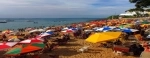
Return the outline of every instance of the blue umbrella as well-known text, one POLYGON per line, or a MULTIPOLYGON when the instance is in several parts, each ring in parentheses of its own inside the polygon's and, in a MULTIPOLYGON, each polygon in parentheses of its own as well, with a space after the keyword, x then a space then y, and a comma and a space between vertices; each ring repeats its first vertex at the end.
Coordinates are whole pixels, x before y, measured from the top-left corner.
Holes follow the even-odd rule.
POLYGON ((76 28, 72 28, 72 30, 79 30, 76 28))
POLYGON ((106 27, 100 28, 95 29, 95 31, 106 31, 114 29, 108 26, 104 26, 106 27))
POLYGON ((133 29, 125 28, 127 29, 123 29, 122 32, 134 32, 139 31, 137 29, 133 29))
POLYGON ((49 34, 50 34, 50 35, 54 33, 55 32, 50 31, 52 32, 45 32, 49 34))

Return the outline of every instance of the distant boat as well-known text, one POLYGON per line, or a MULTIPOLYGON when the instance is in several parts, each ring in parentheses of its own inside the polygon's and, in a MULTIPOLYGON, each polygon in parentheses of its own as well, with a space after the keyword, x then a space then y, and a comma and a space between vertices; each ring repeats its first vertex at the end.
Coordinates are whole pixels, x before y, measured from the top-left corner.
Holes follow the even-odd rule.
POLYGON ((38 22, 33 22, 34 24, 38 24, 38 22))
POLYGON ((0 20, 0 23, 7 23, 7 21, 5 20, 0 20))
POLYGON ((25 22, 33 22, 35 21, 28 20, 25 22))

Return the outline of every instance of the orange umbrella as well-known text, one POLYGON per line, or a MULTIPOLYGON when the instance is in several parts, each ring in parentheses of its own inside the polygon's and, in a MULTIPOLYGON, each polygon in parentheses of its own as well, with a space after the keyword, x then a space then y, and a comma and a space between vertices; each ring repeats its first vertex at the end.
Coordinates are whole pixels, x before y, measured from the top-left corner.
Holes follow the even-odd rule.
POLYGON ((44 44, 40 44, 36 43, 34 44, 30 44, 22 49, 21 53, 26 53, 34 51, 39 50, 43 48, 44 48, 45 45, 44 44))
POLYGON ((25 53, 27 53, 39 50, 44 48, 45 46, 45 44, 41 43, 33 43, 31 44, 25 44, 21 46, 14 48, 11 49, 4 54, 7 55, 17 55, 25 53))

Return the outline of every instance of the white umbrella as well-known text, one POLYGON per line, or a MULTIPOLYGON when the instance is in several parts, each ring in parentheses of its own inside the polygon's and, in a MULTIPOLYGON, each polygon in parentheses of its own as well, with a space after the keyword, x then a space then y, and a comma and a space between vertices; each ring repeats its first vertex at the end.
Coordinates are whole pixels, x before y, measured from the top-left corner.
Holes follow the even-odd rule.
POLYGON ((31 33, 39 31, 38 29, 35 29, 30 31, 28 32, 31 33))
POLYGON ((50 32, 54 30, 48 30, 45 32, 50 32))
POLYGON ((150 38, 150 33, 149 35, 145 38, 150 38))
POLYGON ((38 31, 42 32, 46 30, 43 29, 38 29, 38 31))

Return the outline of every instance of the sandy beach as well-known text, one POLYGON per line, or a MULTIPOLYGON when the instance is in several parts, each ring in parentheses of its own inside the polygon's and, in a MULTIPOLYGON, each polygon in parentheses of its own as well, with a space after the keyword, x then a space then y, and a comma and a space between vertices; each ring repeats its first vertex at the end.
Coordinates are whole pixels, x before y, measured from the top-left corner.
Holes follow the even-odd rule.
MULTIPOLYGON (((38 29, 32 28, 20 29, 15 35, 12 30, 7 30, 0 32, 2 33, 1 38, 3 40, 14 39, 14 38, 9 38, 14 36, 19 38, 15 38, 21 40, 23 39, 23 41, 26 40, 26 39, 39 40, 43 39, 44 41, 44 42, 42 41, 45 45, 48 44, 49 48, 48 46, 42 48, 47 51, 39 54, 38 55, 42 58, 49 58, 50 55, 54 55, 59 56, 55 58, 137 58, 137 57, 126 55, 116 55, 116 53, 113 53, 112 47, 110 48, 102 47, 100 42, 95 43, 84 41, 91 35, 97 33, 94 31, 90 31, 90 33, 84 30, 94 30, 91 28, 98 27, 102 27, 107 25, 110 26, 114 26, 118 27, 120 25, 125 24, 134 23, 137 21, 134 19, 129 20, 125 19, 120 20, 116 19, 112 19, 114 20, 105 20, 93 21, 73 24, 71 24, 72 28, 71 30, 70 28, 66 26, 61 26, 57 27, 55 26, 46 28, 46 27, 41 30, 42 28, 40 29, 41 31, 38 29), (50 51, 51 50, 46 50, 48 48, 49 49, 53 42, 54 43, 58 44, 56 45, 59 45, 50 51), (88 49, 83 52, 82 52, 78 50, 86 46, 89 46, 88 49), (56 41, 54 42, 54 40, 65 40, 66 44, 61 44, 58 42, 63 42, 61 41, 56 41), (75 29, 78 25, 84 29, 82 30, 75 29), (44 34, 41 32, 43 32, 49 35, 45 35, 43 36, 40 34, 44 34), (44 43, 46 41, 47 38, 48 42, 46 43, 44 43), (64 32, 63 28, 66 30, 64 32), (66 29, 64 28, 68 28, 69 29, 66 29), (68 36, 69 36, 68 39, 67 36, 68 36), (36 38, 39 37, 39 39, 36 38), (36 30, 37 30, 39 31, 35 31, 36 30), (51 33, 46 33, 49 32, 51 33), (66 37, 67 39, 66 41, 66 37), (74 28, 74 31, 73 30, 74 28), (60 39, 57 39, 58 38, 60 39)), ((136 26, 130 26, 129 24, 129 29, 130 28, 135 28, 136 30, 136 26)), ((122 36, 119 36, 123 38, 123 40, 125 40, 127 39, 122 36)), ((146 28, 148 28, 149 25, 147 25, 143 27, 146 28)), ((118 36, 117 38, 123 42, 118 36)), ((100 31, 100 33, 106 33, 101 31, 100 31)), ((110 29, 110 32, 114 32, 116 31, 111 31, 110 29)), ((30 58, 29 55, 26 56, 29 58, 30 58)), ((19 43, 22 42, 22 41, 19 41, 19 43)), ((4 55, 4 53, 0 54, 3 55, 4 55)), ((128 27, 124 26, 126 28, 128 28, 128 27)), ((122 33, 124 32, 120 32, 120 34, 122 33)), ((132 35, 130 34, 130 36, 134 36, 132 35)), ((117 39, 113 39, 114 41, 117 39)), ((103 37, 104 39, 106 38, 104 37, 103 37)), ((114 42, 113 45, 115 45, 114 42)), ((114 35, 116 34, 111 34, 114 35)), ((100 37, 102 37, 101 35, 100 37)), ((136 38, 135 36, 134 38, 136 38)), ((26 42, 28 42, 27 40, 26 42)), ((108 42, 107 44, 109 44, 108 42)))
POLYGON ((49 55, 50 54, 59 55, 60 58, 137 58, 132 56, 127 56, 115 55, 112 50, 111 48, 107 48, 99 47, 99 43, 94 44, 86 42, 85 43, 85 39, 71 39, 67 44, 62 46, 58 46, 58 48, 51 52, 47 53, 45 53, 49 55), (80 48, 84 46, 85 45, 89 45, 90 46, 88 50, 89 51, 85 51, 84 53, 78 51, 80 48))

